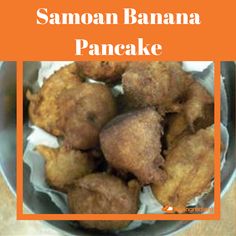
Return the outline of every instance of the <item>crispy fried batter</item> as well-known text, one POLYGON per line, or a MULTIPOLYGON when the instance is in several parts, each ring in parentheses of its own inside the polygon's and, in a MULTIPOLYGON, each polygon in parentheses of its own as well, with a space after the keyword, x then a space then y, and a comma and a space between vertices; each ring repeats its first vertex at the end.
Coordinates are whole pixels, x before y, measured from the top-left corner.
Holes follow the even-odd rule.
POLYGON ((196 81, 192 83, 187 92, 186 98, 186 102, 184 105, 184 111, 186 119, 193 131, 194 129, 194 123, 197 119, 201 119, 204 115, 204 110, 206 105, 210 105, 213 104, 213 99, 211 95, 208 92, 201 84, 196 81))
POLYGON ((151 187, 157 199, 164 205, 168 205, 174 207, 178 209, 183 209, 191 199, 205 191, 208 188, 213 177, 214 169, 214 131, 213 127, 208 127, 207 129, 203 129, 199 130, 196 134, 186 136, 179 140, 177 144, 169 150, 166 159, 165 166, 168 176, 168 178, 164 184, 156 184, 151 187))
POLYGON ((164 161, 160 153, 161 149, 160 137, 162 129, 160 124, 161 116, 153 109, 147 108, 142 110, 128 113, 117 117, 106 125, 100 134, 100 144, 106 160, 116 169, 133 173, 139 180, 143 184, 153 183, 162 181, 165 177, 165 172, 159 167, 163 165, 164 161))
POLYGON ((214 123, 214 104, 204 104, 203 109, 199 115, 199 117, 193 121, 195 122, 191 125, 190 126, 184 113, 184 112, 177 113, 173 114, 170 115, 170 118, 168 118, 168 127, 166 131, 166 138, 168 149, 176 143, 182 137, 186 135, 195 133, 197 131, 202 128, 206 128, 214 123))
POLYGON ((73 186, 74 181, 90 173, 94 170, 96 166, 95 162, 92 157, 90 159, 86 153, 81 153, 80 151, 70 150, 65 149, 65 147, 56 148, 52 148, 42 145, 37 145, 36 150, 45 158, 45 171, 46 179, 49 185, 54 188, 61 191, 65 192, 73 186))
POLYGON ((177 143, 179 139, 184 136, 188 134, 191 134, 191 131, 185 117, 184 113, 180 112, 180 113, 171 114, 171 115, 168 119, 168 127, 165 133, 168 150, 171 146, 173 146, 176 141, 177 143))
POLYGON ((80 61, 82 62, 77 62, 77 63, 81 77, 85 77, 90 78, 96 80, 103 81, 109 83, 116 81, 120 79, 128 64, 128 62, 122 62, 102 61, 84 61, 86 62, 80 61))
MULTIPOLYGON (((192 78, 191 74, 184 72, 179 62, 129 62, 92 61, 88 62, 77 62, 60 69, 47 79, 37 94, 32 94, 28 91, 27 96, 30 101, 29 114, 31 122, 56 136, 64 137, 63 146, 55 149, 40 145, 35 149, 45 158, 45 172, 47 181, 50 186, 61 191, 68 193, 68 204, 72 213, 83 214, 89 213, 102 214, 133 214, 138 212, 138 199, 140 186, 136 180, 127 181, 137 177, 141 185, 152 184, 153 193, 161 204, 175 207, 177 209, 183 209, 191 199, 207 190, 213 177, 214 149, 214 129, 210 126, 214 121, 213 113, 214 109, 213 98, 204 87, 192 78), (118 109, 109 87, 122 80, 124 92, 117 97, 118 109), (107 83, 82 83, 81 79, 89 78, 107 83), (163 117, 167 113, 168 119, 164 117, 167 125, 163 136, 163 117), (164 144, 167 150, 161 150, 161 137, 164 144), (94 170, 107 173, 101 173, 91 174, 94 170), (117 111, 123 114, 116 117, 117 111), (166 162, 161 154, 166 155, 166 162), (121 177, 124 181, 114 175, 121 177)), ((116 230, 127 226, 131 221, 79 221, 84 228, 104 230, 116 230)))
POLYGON ((211 104, 204 105, 203 112, 201 113, 201 117, 198 118, 194 121, 193 126, 194 130, 196 131, 200 129, 201 128, 206 128, 214 123, 214 105, 213 103, 211 104))
POLYGON ((190 75, 182 70, 180 63, 176 62, 135 62, 129 64, 129 66, 125 72, 122 77, 122 82, 124 90, 125 95, 128 103, 133 107, 158 106, 159 111, 162 113, 179 111, 180 107, 178 103, 179 97, 186 91, 189 86, 193 81, 190 75))
MULTIPOLYGON (((88 175, 78 180, 75 188, 70 190, 68 194, 68 199, 69 207, 72 213, 83 214, 133 214, 137 213, 138 209, 139 200, 138 199, 140 187, 137 181, 135 180, 130 181, 127 186, 123 181, 118 178, 108 174, 104 173, 97 173, 88 175)), ((129 221, 80 221, 81 225, 86 228, 90 228, 102 230, 112 230, 119 229, 125 227, 129 224, 129 221)))
POLYGON ((71 88, 75 88, 81 83, 80 79, 77 75, 77 67, 75 63, 73 63, 64 67, 57 71, 46 80, 44 82, 42 87, 37 94, 31 94, 31 92, 27 90, 27 97, 30 101, 29 108, 29 116, 32 123, 36 125, 50 133, 56 136, 62 135, 62 130, 57 126, 57 122, 59 115, 59 109, 56 103, 58 97, 62 91, 71 88))
POLYGON ((111 119, 115 116, 116 112, 116 106, 112 94, 110 90, 106 85, 90 83, 82 83, 79 87, 71 89, 64 91, 58 99, 58 107, 61 107, 58 122, 58 126, 64 131, 64 135, 65 139, 64 141, 65 145, 70 147, 75 148, 86 150, 97 146, 99 139, 99 133, 102 127, 111 119))

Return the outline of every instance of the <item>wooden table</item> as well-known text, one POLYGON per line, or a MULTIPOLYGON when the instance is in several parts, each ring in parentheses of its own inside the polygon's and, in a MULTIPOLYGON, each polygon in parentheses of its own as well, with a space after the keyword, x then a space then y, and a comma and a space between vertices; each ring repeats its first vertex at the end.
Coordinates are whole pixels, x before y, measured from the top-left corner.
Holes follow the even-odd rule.
MULTIPOLYGON (((15 198, 8 188, 0 173, 0 236, 33 236, 31 235, 40 236, 64 236, 60 233, 39 221, 16 221, 16 203, 15 198)), ((221 202, 221 221, 200 221, 195 223, 189 228, 180 233, 176 234, 178 236, 228 236, 232 236, 236 235, 236 182, 234 182, 229 191, 226 193, 221 202)))
POLYGON ((188 228, 183 232, 176 235, 179 236, 231 236, 235 236, 236 234, 236 182, 235 180, 233 184, 231 187, 225 194, 222 200, 221 201, 221 219, 218 221, 199 221, 195 223, 189 228, 188 228))

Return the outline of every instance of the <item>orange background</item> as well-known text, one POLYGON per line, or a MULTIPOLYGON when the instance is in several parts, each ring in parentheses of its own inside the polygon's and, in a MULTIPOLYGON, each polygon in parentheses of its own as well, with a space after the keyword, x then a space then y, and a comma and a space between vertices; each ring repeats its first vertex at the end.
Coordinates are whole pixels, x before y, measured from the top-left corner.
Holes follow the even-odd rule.
POLYGON ((0 60, 18 60, 17 67, 17 213, 18 219, 45 219, 49 220, 94 219, 140 219, 147 220, 160 219, 173 220, 180 219, 184 220, 197 219, 219 219, 220 215, 220 142, 220 76, 219 60, 233 60, 236 56, 235 44, 236 40, 235 27, 235 0, 215 1, 211 0, 146 0, 142 1, 138 0, 115 1, 101 0, 80 1, 76 0, 48 0, 34 1, 30 0, 12 1, 1 2, 0 13, 0 27, 1 31, 0 42, 0 60), (69 214, 61 215, 34 214, 30 215, 23 214, 23 138, 23 94, 22 87, 23 65, 21 61, 32 60, 147 60, 215 60, 215 66, 215 180, 215 203, 214 214, 198 215, 167 215, 143 214, 125 215, 73 215, 69 214), (54 12, 103 12, 117 12, 122 17, 124 7, 131 7, 140 12, 158 12, 162 13, 169 12, 196 12, 200 14, 202 23, 201 25, 112 25, 36 25, 36 10, 42 7, 54 12), (160 43, 163 47, 163 53, 160 57, 148 56, 130 57, 126 56, 118 57, 119 56, 95 57, 86 55, 82 57, 75 56, 75 38, 82 38, 92 42, 101 43, 135 43, 138 37, 143 37, 144 41, 151 44, 160 43))
POLYGON ((138 37, 143 37, 145 41, 152 44, 159 43, 163 45, 163 54, 159 57, 151 56, 129 57, 108 56, 106 59, 103 55, 102 59, 116 60, 139 59, 151 60, 155 59, 162 60, 230 60, 235 59, 236 55, 235 41, 236 43, 235 25, 236 21, 235 18, 236 0, 227 0, 223 1, 217 0, 142 0, 118 0, 114 1, 108 0, 59 0, 35 1, 29 0, 13 1, 9 0, 1 2, 0 13, 0 27, 1 31, 0 44, 0 60, 7 60, 101 60, 101 57, 87 56, 80 57, 75 55, 75 38, 82 38, 95 43, 123 43, 125 44, 135 42, 138 37), (196 12, 200 14, 202 23, 201 25, 98 25, 37 25, 36 22, 37 17, 36 12, 38 8, 48 8, 48 11, 55 12, 76 12, 80 13, 85 12, 118 12, 121 22, 124 7, 131 7, 136 9, 141 12, 158 12, 162 13, 169 12, 196 12))
POLYGON ((214 121, 215 125, 214 154, 214 213, 212 214, 143 214, 24 214, 23 209, 23 88, 23 62, 18 60, 17 67, 17 219, 20 220, 219 220, 220 218, 220 61, 215 61, 214 99, 214 121))

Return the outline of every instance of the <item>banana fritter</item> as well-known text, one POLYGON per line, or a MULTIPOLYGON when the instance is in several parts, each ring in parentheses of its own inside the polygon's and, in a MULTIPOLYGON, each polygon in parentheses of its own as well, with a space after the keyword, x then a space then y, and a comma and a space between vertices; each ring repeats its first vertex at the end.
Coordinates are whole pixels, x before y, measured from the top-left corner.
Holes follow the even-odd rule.
MULTIPOLYGON (((154 194, 161 204, 174 207, 181 213, 190 200, 207 190, 213 178, 214 170, 214 129, 210 126, 214 121, 214 109, 213 98, 201 84, 194 80, 191 74, 184 71, 180 62, 122 62, 100 61, 88 61, 86 62, 76 62, 64 67, 57 71, 44 82, 42 87, 35 95, 28 91, 27 96, 30 101, 29 108, 29 114, 31 122, 55 136, 63 138, 63 145, 59 148, 52 148, 40 145, 35 149, 45 158, 45 173, 47 182, 51 187, 68 194, 68 203, 70 211, 77 214, 134 214, 138 212, 139 202, 140 185, 150 184, 154 194), (89 78, 105 83, 90 83, 89 78), (116 93, 116 97, 112 96, 111 87, 116 93), (114 88, 114 83, 119 86, 114 88)), ((81 226, 91 229, 108 230, 116 230, 126 227, 131 221, 80 221, 81 226)))
POLYGON ((168 149, 176 143, 182 137, 186 135, 195 133, 197 131, 202 128, 206 128, 214 123, 214 104, 204 104, 202 109, 200 113, 198 114, 198 118, 192 123, 194 124, 189 124, 189 123, 184 112, 177 113, 173 114, 170 115, 170 118, 168 118, 168 127, 166 131, 166 138, 168 149))
MULTIPOLYGON (((139 205, 139 196, 140 186, 136 180, 131 180, 127 184, 120 179, 114 176, 110 175, 106 173, 94 173, 86 176, 78 180, 75 187, 69 191, 68 195, 68 199, 69 207, 72 213, 81 214, 133 214, 137 213, 139 205)), ((129 221, 80 221, 80 223, 83 227, 88 228, 103 230, 112 230, 119 229, 125 227, 129 224, 129 221)))
POLYGON ((191 84, 187 92, 186 97, 186 101, 184 104, 184 111, 187 122, 194 131, 194 122, 199 119, 203 118, 205 116, 204 111, 205 107, 208 105, 213 104, 213 98, 208 92, 201 84, 196 81, 195 82, 191 84))
POLYGON ((77 74, 78 74, 76 63, 73 63, 69 65, 62 68, 57 71, 46 80, 45 80, 41 89, 35 94, 31 94, 31 92, 27 90, 27 97, 30 102, 29 107, 29 116, 32 123, 52 134, 56 136, 59 136, 63 134, 62 130, 57 126, 57 122, 59 115, 59 109, 60 109, 57 105, 57 100, 62 91, 72 88, 75 88, 80 85, 81 81, 77 74))
POLYGON ((168 175, 167 181, 161 184, 158 183, 152 186, 153 193, 161 204, 171 206, 177 208, 180 212, 184 208, 191 199, 197 196, 209 188, 212 179, 214 175, 214 127, 208 127, 208 128, 199 130, 196 134, 184 136, 183 138, 179 140, 177 144, 169 150, 167 156, 166 155, 165 169, 168 175))
POLYGON ((36 150, 45 158, 45 171, 46 179, 49 185, 54 188, 61 191, 66 192, 74 183, 74 181, 90 173, 94 170, 96 166, 95 162, 93 158, 89 158, 88 155, 77 150, 68 150, 64 147, 56 148, 52 148, 42 145, 37 145, 36 150))
POLYGON ((134 63, 130 63, 128 67, 122 77, 122 82, 125 96, 130 106, 135 107, 157 106, 159 111, 162 113, 179 111, 180 107, 178 100, 188 88, 193 81, 192 77, 187 73, 183 71, 180 63, 176 62, 136 62, 134 63))
POLYGON ((171 146, 173 146, 176 141, 177 143, 179 139, 184 136, 192 133, 186 120, 186 118, 183 112, 179 112, 181 113, 176 113, 169 115, 171 116, 166 119, 168 119, 167 124, 167 128, 165 133, 167 146, 168 150, 171 146))
POLYGON ((118 116, 105 126, 100 134, 100 140, 101 148, 108 163, 115 168, 126 172, 130 172, 135 175, 142 184, 147 184, 164 181, 165 173, 160 167, 164 165, 164 160, 161 155, 161 147, 160 138, 162 130, 160 123, 162 119, 158 112, 151 108, 147 108, 145 109, 128 113, 118 116))
POLYGON ((95 80, 104 81, 108 83, 110 83, 118 80, 121 79, 121 75, 123 74, 125 70, 128 65, 128 62, 122 62, 102 61, 84 61, 86 62, 80 61, 82 62, 77 62, 77 63, 81 77, 85 77, 90 78, 95 80))
POLYGON ((58 99, 58 105, 61 109, 59 114, 58 125, 64 132, 64 144, 69 147, 85 150, 93 148, 97 146, 99 141, 99 133, 102 127, 111 119, 115 116, 116 112, 116 105, 114 99, 110 90, 106 85, 91 83, 83 83, 76 88, 66 90, 62 93, 58 99))

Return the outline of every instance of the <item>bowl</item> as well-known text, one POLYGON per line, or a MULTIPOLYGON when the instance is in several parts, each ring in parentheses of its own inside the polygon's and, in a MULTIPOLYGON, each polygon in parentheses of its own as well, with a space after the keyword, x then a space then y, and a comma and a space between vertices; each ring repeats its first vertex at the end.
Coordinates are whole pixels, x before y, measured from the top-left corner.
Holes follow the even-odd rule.
MULTIPOLYGON (((16 108, 16 62, 3 62, 0 66, 0 170, 9 187, 14 195, 16 194, 16 108)), ((221 172, 221 197, 225 193, 232 183, 235 176, 235 155, 234 151, 235 147, 235 75, 235 66, 234 62, 221 62, 221 73, 224 78, 223 82, 225 87, 227 100, 224 93, 221 96, 222 105, 220 111, 227 115, 224 121, 229 133, 229 146, 226 156, 226 160, 221 172), (227 104, 222 104, 227 102, 227 104)), ((24 164, 24 205, 29 212, 40 214, 45 213, 49 214, 54 213, 61 213, 58 209, 46 194, 35 191, 29 180, 30 170, 28 166, 24 164)), ((153 224, 144 224, 139 228, 129 231, 120 232, 119 235, 124 236, 169 235, 183 229, 193 221, 157 221, 153 224)), ((24 62, 24 95, 27 88, 36 89, 31 87, 37 79, 38 72, 41 62, 24 62)), ((75 229, 69 221, 47 221, 48 224, 68 235, 73 235, 90 236, 92 232, 82 229, 75 229)), ((31 131, 28 126, 28 114, 27 110, 28 102, 24 96, 24 142, 31 131)), ((200 201, 200 207, 212 207, 214 198, 212 191, 200 201)), ((100 235, 117 235, 117 233, 104 234, 100 232, 93 232, 93 236, 100 235)))

